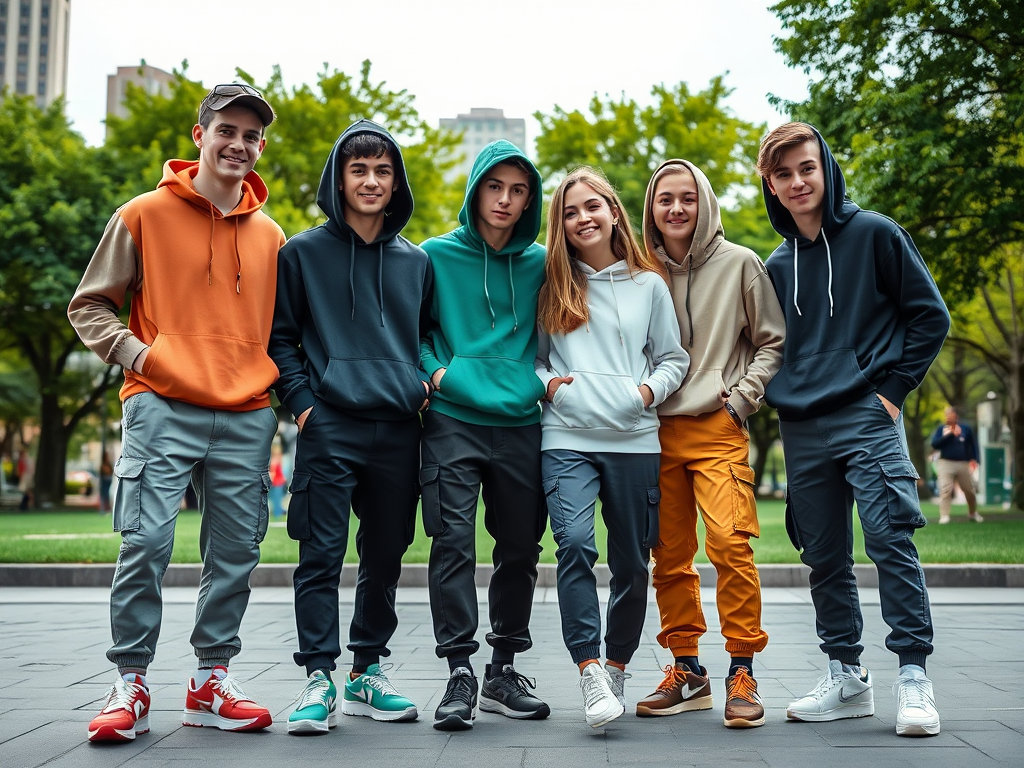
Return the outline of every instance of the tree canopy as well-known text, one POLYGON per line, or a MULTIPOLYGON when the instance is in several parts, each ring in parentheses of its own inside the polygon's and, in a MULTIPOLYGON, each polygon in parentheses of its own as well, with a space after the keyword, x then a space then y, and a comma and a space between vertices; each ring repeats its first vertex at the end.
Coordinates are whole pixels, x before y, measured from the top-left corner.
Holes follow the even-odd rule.
POLYGON ((852 193, 863 203, 896 219, 910 231, 951 304, 969 299, 975 288, 1003 262, 1003 245, 1024 240, 1024 5, 1017 0, 950 0, 838 2, 831 0, 782 0, 772 7, 790 33, 775 44, 791 65, 803 68, 813 78, 807 102, 786 105, 795 117, 815 124, 846 163, 852 193))

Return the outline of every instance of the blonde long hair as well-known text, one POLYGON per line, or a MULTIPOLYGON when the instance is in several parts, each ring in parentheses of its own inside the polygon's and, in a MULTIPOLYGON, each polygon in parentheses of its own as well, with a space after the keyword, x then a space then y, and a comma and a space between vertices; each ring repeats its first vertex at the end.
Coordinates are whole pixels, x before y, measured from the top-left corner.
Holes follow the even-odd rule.
POLYGON ((616 259, 626 261, 631 274, 643 271, 655 272, 668 282, 664 265, 647 254, 639 244, 618 195, 600 170, 583 165, 569 173, 554 192, 549 205, 545 282, 539 294, 538 317, 541 327, 548 333, 569 333, 590 320, 587 302, 587 276, 575 265, 576 250, 566 239, 563 212, 565 196, 569 188, 578 183, 583 183, 605 199, 618 221, 612 232, 611 247, 616 259))

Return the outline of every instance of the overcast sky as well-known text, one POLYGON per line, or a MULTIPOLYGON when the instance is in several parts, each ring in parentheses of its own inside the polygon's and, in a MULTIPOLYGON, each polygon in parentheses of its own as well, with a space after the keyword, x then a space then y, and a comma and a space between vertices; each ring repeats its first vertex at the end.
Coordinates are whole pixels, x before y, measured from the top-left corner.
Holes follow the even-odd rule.
POLYGON ((567 109, 584 109, 594 93, 626 96, 647 104, 652 84, 687 82, 693 92, 704 88, 712 77, 723 74, 734 92, 727 103, 738 117, 775 126, 785 120, 767 101, 769 92, 792 100, 805 97, 807 76, 787 67, 771 42, 782 28, 763 0, 720 0, 713 2, 650 0, 521 0, 499 4, 474 0, 390 0, 381 3, 322 0, 221 2, 213 0, 72 0, 68 97, 68 117, 92 145, 102 143, 107 77, 119 67, 146 63, 169 71, 187 60, 189 76, 208 85, 234 80, 235 66, 247 70, 261 83, 279 63, 287 86, 313 81, 325 64, 357 76, 362 60, 372 60, 371 78, 414 94, 417 111, 432 124, 475 107, 502 108, 507 116, 526 118, 530 142, 537 134, 533 111, 549 112, 555 104, 567 109))

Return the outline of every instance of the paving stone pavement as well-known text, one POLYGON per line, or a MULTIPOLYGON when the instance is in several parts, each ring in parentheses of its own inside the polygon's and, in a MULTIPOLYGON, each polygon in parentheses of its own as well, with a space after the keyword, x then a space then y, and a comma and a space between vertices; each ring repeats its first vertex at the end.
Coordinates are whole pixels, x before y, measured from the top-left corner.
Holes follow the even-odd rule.
MULTIPOLYGON (((728 660, 716 629, 706 636, 700 657, 713 678, 715 708, 666 718, 640 719, 632 715, 634 703, 655 688, 670 657, 656 642, 659 615, 653 602, 626 688, 627 714, 604 729, 590 729, 584 722, 577 672, 562 644, 555 590, 538 589, 533 619, 534 648, 517 658, 517 669, 538 680, 538 694, 552 706, 547 721, 519 722, 482 712, 471 732, 443 733, 431 729, 432 713, 445 689, 446 667, 435 655, 426 589, 399 589, 399 628, 393 643, 391 680, 421 708, 417 723, 383 723, 347 716, 327 736, 299 738, 287 736, 284 723, 303 684, 303 673, 291 662, 295 633, 290 589, 256 588, 241 631, 243 650, 230 667, 248 694, 271 709, 276 723, 263 733, 234 734, 180 725, 186 678, 195 665, 189 642, 196 590, 182 587, 165 589, 164 625, 157 658, 148 675, 153 694, 152 731, 125 745, 92 745, 85 741, 86 725, 99 709, 115 674, 103 655, 110 642, 105 588, 0 588, 0 768, 134 766, 177 768, 184 766, 301 766, 336 763, 359 768, 417 766, 515 768, 594 766, 732 766, 867 767, 1024 766, 1024 662, 1020 654, 1024 625, 1024 589, 932 589, 937 651, 928 662, 942 721, 942 734, 923 740, 895 736, 895 701, 889 692, 896 673, 896 658, 883 647, 887 629, 880 618, 877 590, 862 590, 865 618, 863 662, 873 670, 876 716, 819 724, 786 722, 785 705, 812 688, 826 661, 816 646, 813 610, 805 589, 765 589, 763 622, 771 637, 768 648, 755 659, 755 672, 768 715, 765 727, 741 731, 723 728, 724 681, 728 660)), ((703 600, 710 627, 718 626, 713 593, 705 590, 703 600)), ((343 621, 351 616, 352 590, 341 591, 343 621)), ((474 661, 479 673, 487 660, 482 652, 474 661)))

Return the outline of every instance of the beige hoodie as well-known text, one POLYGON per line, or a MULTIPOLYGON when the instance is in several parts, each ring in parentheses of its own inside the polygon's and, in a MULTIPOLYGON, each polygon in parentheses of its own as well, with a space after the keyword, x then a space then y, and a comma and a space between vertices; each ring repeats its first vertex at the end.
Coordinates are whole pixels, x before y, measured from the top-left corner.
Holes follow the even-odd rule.
POLYGON ((643 219, 644 246, 666 264, 683 346, 690 355, 690 367, 681 387, 658 407, 659 415, 698 415, 724 408, 722 393, 728 393, 728 400, 743 421, 760 407, 766 385, 781 367, 785 327, 784 316, 765 267, 753 251, 725 240, 717 198, 705 174, 687 160, 669 159, 656 170, 647 188, 643 219), (688 257, 679 265, 668 256, 653 219, 654 188, 668 166, 681 166, 690 170, 698 186, 698 220, 688 257))

